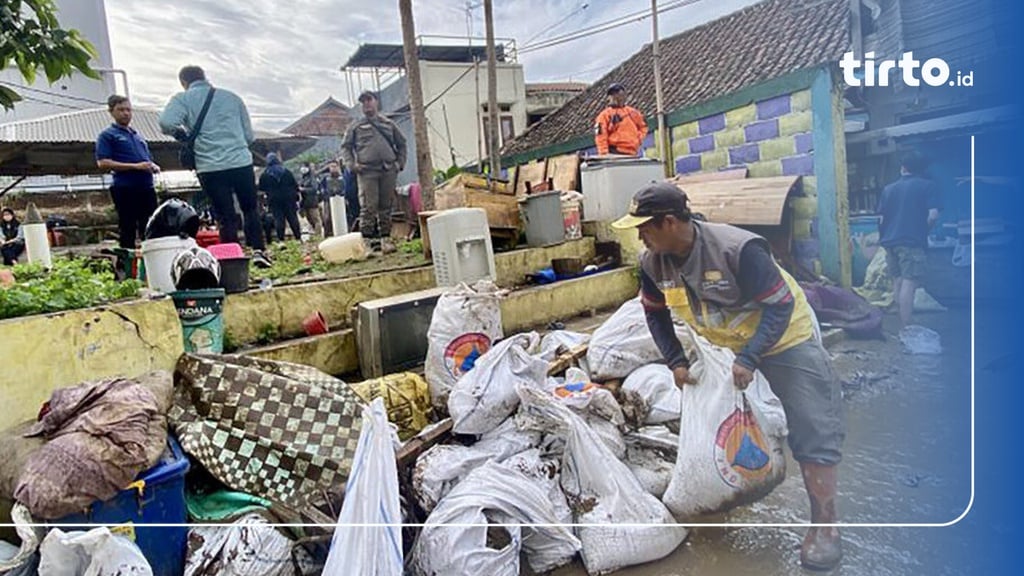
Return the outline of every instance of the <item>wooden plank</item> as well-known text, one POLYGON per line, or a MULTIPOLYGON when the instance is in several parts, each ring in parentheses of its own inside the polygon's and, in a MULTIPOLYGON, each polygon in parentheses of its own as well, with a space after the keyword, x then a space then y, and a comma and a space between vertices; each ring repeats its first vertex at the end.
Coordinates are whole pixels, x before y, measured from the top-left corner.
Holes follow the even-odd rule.
POLYGON ((549 363, 548 372, 548 376, 553 376, 565 371, 575 363, 579 359, 585 356, 588 350, 588 344, 583 344, 569 350, 569 351, 561 355, 553 361, 549 363))
POLYGON ((689 183, 685 188, 692 212, 703 214, 708 221, 713 222, 752 226, 756 225, 777 226, 782 223, 787 198, 797 187, 800 176, 782 176, 778 177, 721 180, 689 183))
POLYGON ((546 177, 554 180, 554 189, 562 191, 573 190, 579 191, 577 174, 578 175, 580 163, 580 157, 576 154, 566 154, 568 155, 559 156, 548 159, 548 165, 546 177))
POLYGON ((518 167, 517 172, 517 179, 515 191, 517 196, 522 196, 526 194, 526 182, 530 182, 533 184, 538 184, 544 181, 546 177, 547 163, 547 159, 534 161, 518 167))
POLYGON ((491 228, 519 228, 520 224, 519 208, 516 196, 489 193, 466 188, 446 188, 435 192, 435 205, 437 209, 444 210, 462 207, 473 207, 482 208, 487 212, 488 223, 491 228))
POLYGON ((747 178, 748 169, 745 167, 687 175, 680 175, 671 179, 676 185, 681 187, 686 190, 685 185, 695 183, 713 181, 743 179, 747 178))
POLYGON ((418 215, 419 226, 423 248, 424 257, 428 260, 432 260, 432 254, 430 246, 429 230, 426 221, 431 217, 441 212, 438 210, 431 211, 427 211, 419 212, 418 215))

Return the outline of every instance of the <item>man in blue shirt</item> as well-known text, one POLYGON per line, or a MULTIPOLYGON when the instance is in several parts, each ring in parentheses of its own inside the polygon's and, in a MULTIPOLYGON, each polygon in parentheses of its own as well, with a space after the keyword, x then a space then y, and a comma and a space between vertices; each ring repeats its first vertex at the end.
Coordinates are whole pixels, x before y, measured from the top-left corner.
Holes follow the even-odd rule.
MULTIPOLYGON (((234 205, 235 197, 243 213, 246 243, 255 250, 257 260, 266 260, 262 252, 265 247, 259 212, 253 158, 249 148, 255 139, 247 109, 241 98, 229 90, 217 88, 194 143, 196 171, 203 190, 213 203, 215 217, 219 220, 221 241, 225 243, 238 243, 239 218, 234 205)), ((179 80, 185 91, 173 96, 160 116, 161 131, 184 141, 195 125, 212 86, 206 79, 204 71, 199 66, 184 66, 179 73, 179 80)))
POLYGON ((130 101, 125 96, 113 95, 108 98, 108 109, 114 121, 112 125, 101 132, 97 139, 95 153, 98 168, 113 172, 113 183, 110 189, 119 222, 119 243, 122 248, 135 249, 136 237, 144 238, 145 226, 158 205, 153 183, 153 174, 161 169, 153 162, 145 139, 130 125, 132 118, 132 109, 130 101))
POLYGON ((941 201, 937 188, 933 182, 923 176, 928 161, 917 151, 908 153, 903 159, 900 179, 890 184, 883 190, 877 209, 880 216, 880 244, 886 251, 886 261, 889 274, 894 278, 894 297, 897 303, 902 327, 910 325, 915 293, 925 273, 927 258, 927 234, 938 218, 941 201))

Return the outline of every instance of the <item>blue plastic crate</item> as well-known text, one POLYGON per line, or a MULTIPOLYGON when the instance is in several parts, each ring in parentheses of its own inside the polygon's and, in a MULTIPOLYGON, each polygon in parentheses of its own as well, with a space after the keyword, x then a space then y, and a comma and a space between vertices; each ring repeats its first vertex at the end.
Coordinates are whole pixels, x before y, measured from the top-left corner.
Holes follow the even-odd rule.
POLYGON ((86 513, 68 516, 59 520, 54 524, 69 524, 86 523, 125 527, 129 533, 133 532, 135 542, 150 563, 155 576, 181 576, 184 570, 188 531, 188 526, 170 527, 146 527, 145 524, 187 524, 187 512, 185 498, 185 476, 189 469, 189 461, 176 440, 168 434, 168 446, 160 460, 155 466, 139 475, 132 487, 122 491, 111 500, 94 503, 86 513))

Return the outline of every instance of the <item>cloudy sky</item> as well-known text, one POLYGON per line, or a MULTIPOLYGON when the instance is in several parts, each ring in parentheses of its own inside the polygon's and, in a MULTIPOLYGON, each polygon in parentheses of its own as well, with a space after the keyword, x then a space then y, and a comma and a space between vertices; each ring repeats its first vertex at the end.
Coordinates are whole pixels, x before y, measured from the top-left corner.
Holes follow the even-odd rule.
MULTIPOLYGON (((397 0, 177 0, 170 2, 154 0, 105 0, 115 66, 127 70, 135 105, 160 108, 177 89, 176 71, 185 64, 202 65, 213 83, 236 91, 246 100, 256 125, 266 129, 280 129, 331 96, 348 103, 350 93, 340 68, 362 43, 401 43, 401 27, 397 0)), ((651 22, 627 16, 650 8, 649 0, 495 0, 495 36, 515 39, 520 48, 608 21, 632 23, 588 38, 520 55, 527 81, 596 80, 651 40, 651 22)), ((659 6, 679 6, 660 15, 661 36, 668 36, 751 4, 756 0, 660 0, 659 6)), ((413 0, 418 35, 467 35, 466 0, 413 0)), ((472 2, 481 4, 470 11, 473 36, 484 36, 482 2, 472 2)))

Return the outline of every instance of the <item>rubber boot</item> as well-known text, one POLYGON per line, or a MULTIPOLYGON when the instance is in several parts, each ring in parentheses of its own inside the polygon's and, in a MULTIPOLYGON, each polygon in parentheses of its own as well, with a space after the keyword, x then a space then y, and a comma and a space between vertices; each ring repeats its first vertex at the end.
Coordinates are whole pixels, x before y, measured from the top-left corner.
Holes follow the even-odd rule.
MULTIPOLYGON (((837 522, 836 500, 837 472, 836 467, 806 462, 800 464, 801 470, 811 506, 811 524, 831 524, 837 522)), ((812 526, 806 534, 801 550, 801 563, 804 568, 817 571, 827 571, 837 567, 842 557, 840 530, 836 527, 826 527, 812 526)))

